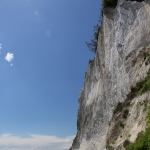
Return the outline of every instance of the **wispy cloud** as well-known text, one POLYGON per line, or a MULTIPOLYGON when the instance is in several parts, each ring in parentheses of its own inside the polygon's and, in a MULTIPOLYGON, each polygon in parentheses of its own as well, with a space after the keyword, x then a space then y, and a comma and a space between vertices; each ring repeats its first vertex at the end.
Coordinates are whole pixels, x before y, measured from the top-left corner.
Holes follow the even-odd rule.
POLYGON ((2 44, 0 42, 0 51, 2 48, 2 44))
POLYGON ((33 150, 64 150, 68 150, 70 147, 72 143, 74 136, 70 136, 65 138, 61 138, 56 136, 38 135, 34 134, 30 134, 28 137, 24 138, 17 136, 16 136, 9 134, 4 134, 0 136, 0 150, 33 150))
POLYGON ((0 42, 0 53, 1 55, 2 44, 0 42))

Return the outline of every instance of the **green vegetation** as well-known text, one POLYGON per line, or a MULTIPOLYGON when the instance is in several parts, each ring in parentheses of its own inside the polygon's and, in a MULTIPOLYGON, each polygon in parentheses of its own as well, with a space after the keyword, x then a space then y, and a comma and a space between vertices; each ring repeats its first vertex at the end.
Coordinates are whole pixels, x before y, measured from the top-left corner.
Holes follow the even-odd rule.
POLYGON ((129 113, 129 110, 127 109, 125 109, 123 113, 123 118, 126 119, 129 113))
POLYGON ((98 24, 94 26, 94 30, 92 31, 94 31, 93 38, 94 36, 93 40, 92 38, 90 42, 86 42, 86 44, 90 51, 94 52, 95 53, 96 53, 98 40, 98 36, 100 28, 100 26, 98 24))
MULTIPOLYGON (((147 100, 143 100, 145 101, 139 102, 137 104, 138 107, 143 106, 144 106, 145 112, 147 109, 147 116, 146 114, 147 123, 147 127, 145 131, 145 132, 139 134, 135 142, 133 143, 132 143, 127 139, 124 141, 123 146, 124 146, 126 150, 150 150, 150 106, 147 107, 148 103, 147 100)), ((135 97, 142 94, 147 91, 150 91, 150 71, 145 78, 144 80, 139 81, 136 85, 136 86, 131 88, 131 92, 127 95, 127 97, 126 101, 122 102, 123 103, 119 102, 115 110, 114 109, 114 114, 118 112, 122 112, 122 116, 125 120, 127 118, 129 114, 129 110, 125 107, 128 107, 130 105, 130 101, 135 97)), ((123 122, 120 122, 119 124, 121 128, 124 128, 125 124, 124 126, 123 122)), ((149 61, 147 58, 149 58, 149 56, 146 58, 145 59, 149 61)), ((127 136, 130 137, 131 135, 127 136)), ((122 137, 121 135, 120 137, 122 137)))
POLYGON ((145 82, 145 80, 144 80, 137 82, 135 87, 131 87, 131 91, 128 95, 128 99, 132 100, 133 98, 137 96, 140 90, 142 89, 145 82))
POLYGON ((141 95, 146 91, 150 90, 150 73, 148 73, 145 79, 138 82, 137 83, 135 87, 131 87, 131 91, 128 95, 128 99, 130 99, 131 100, 139 94, 141 95))
POLYGON ((106 147, 106 149, 112 148, 113 147, 109 144, 107 144, 106 147))
POLYGON ((131 134, 129 134, 128 137, 131 137, 131 134))
POLYGON ((147 121, 147 128, 145 132, 144 133, 140 133, 137 138, 135 142, 130 144, 126 146, 126 150, 150 150, 150 107, 149 105, 147 112, 147 117, 146 115, 147 121))
POLYGON ((130 141, 129 140, 125 140, 123 144, 124 147, 126 148, 130 143, 130 141))
POLYGON ((109 7, 113 7, 114 9, 117 5, 118 0, 103 0, 103 4, 102 4, 104 8, 109 7))
MULTIPOLYGON (((101 26, 102 20, 102 10, 100 16, 100 17, 99 21, 100 25, 98 24, 94 25, 93 30, 94 34, 93 32, 93 37, 90 42, 86 42, 86 44, 90 51, 94 52, 95 53, 96 53, 98 44, 98 37, 101 26)), ((117 5, 118 0, 103 0, 102 6, 103 8, 101 9, 104 10, 102 9, 108 7, 110 7, 115 8, 117 5)))
POLYGON ((147 59, 150 64, 150 56, 148 56, 148 59, 147 59))
POLYGON ((150 128, 149 126, 143 134, 142 133, 140 134, 139 135, 136 141, 136 142, 131 144, 126 147, 126 150, 150 150, 150 128))
POLYGON ((115 144, 115 141, 113 139, 112 144, 115 144))
POLYGON ((150 106, 148 106, 146 118, 147 120, 147 125, 150 126, 150 106))
POLYGON ((123 108, 123 103, 121 102, 119 102, 115 110, 114 109, 114 114, 122 110, 123 108))
POLYGON ((149 73, 144 83, 142 88, 140 90, 140 95, 144 92, 148 90, 150 90, 150 75, 149 73))
POLYGON ((149 52, 144 52, 143 56, 144 55, 144 60, 146 60, 145 62, 145 65, 148 65, 150 63, 150 55, 149 52), (147 60, 146 60, 147 59, 147 60))
POLYGON ((115 144, 115 140, 111 141, 111 142, 106 144, 106 149, 111 150, 112 147, 113 149, 113 146, 111 145, 115 144))
POLYGON ((120 127, 124 128, 125 126, 121 121, 120 123, 120 127))
MULTIPOLYGON (((129 110, 127 109, 124 110, 124 107, 128 107, 130 105, 130 102, 129 101, 126 101, 126 102, 119 102, 115 110, 114 110, 114 114, 118 112, 122 112, 123 111, 122 117, 125 119, 126 119, 129 113, 129 110), (124 110, 124 111, 123 110, 124 110)), ((120 124, 120 126, 124 128, 123 125, 120 124)))
POLYGON ((142 106, 146 104, 146 101, 142 101, 144 102, 139 102, 137 103, 137 107, 142 106))

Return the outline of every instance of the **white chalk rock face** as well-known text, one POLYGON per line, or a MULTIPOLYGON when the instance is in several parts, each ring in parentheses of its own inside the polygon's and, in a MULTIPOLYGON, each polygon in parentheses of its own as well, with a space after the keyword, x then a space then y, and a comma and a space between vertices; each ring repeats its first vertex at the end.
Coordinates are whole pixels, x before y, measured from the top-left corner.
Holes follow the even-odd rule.
POLYGON ((130 91, 131 86, 135 84, 136 82, 134 78, 130 73, 134 74, 132 67, 131 61, 136 57, 142 48, 148 46, 150 43, 150 5, 149 1, 145 1, 141 2, 132 1, 120 0, 114 11, 112 8, 105 8, 103 11, 103 17, 102 26, 99 33, 97 52, 93 61, 89 63, 89 66, 85 76, 85 80, 84 85, 80 93, 79 100, 79 105, 77 126, 78 130, 77 134, 72 146, 71 150, 105 150, 106 146, 106 138, 109 127, 110 122, 112 118, 114 108, 115 108, 119 101, 121 102, 125 100, 126 96, 130 91))

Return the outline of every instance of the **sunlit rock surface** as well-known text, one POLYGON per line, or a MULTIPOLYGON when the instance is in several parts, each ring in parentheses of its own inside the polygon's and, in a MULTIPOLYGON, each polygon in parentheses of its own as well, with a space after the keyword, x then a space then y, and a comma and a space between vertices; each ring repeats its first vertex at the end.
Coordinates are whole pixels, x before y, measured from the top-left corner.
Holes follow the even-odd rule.
POLYGON ((113 111, 120 100, 120 102, 125 101, 127 94, 131 91, 131 86, 135 85, 137 81, 144 77, 149 68, 139 71, 140 76, 136 78, 135 76, 137 72, 137 70, 133 61, 138 56, 142 49, 150 44, 150 0, 140 2, 132 1, 120 0, 115 10, 106 7, 103 11, 103 17, 102 26, 99 33, 98 45, 97 52, 93 61, 89 63, 88 69, 85 75, 85 80, 84 85, 80 93, 79 100, 79 105, 77 125, 77 134, 72 146, 71 150, 105 150, 106 146, 106 140, 108 131, 110 132, 109 125, 110 127, 113 111))

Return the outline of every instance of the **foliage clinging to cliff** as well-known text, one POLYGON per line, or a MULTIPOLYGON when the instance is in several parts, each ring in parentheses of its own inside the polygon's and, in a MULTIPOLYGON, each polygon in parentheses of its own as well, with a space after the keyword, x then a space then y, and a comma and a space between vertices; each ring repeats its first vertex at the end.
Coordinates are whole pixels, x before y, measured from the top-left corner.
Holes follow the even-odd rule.
POLYGON ((103 0, 103 6, 104 8, 109 7, 113 7, 114 9, 117 5, 118 0, 103 0))
POLYGON ((147 124, 148 126, 145 132, 144 133, 140 133, 137 139, 134 143, 131 144, 126 147, 127 150, 150 150, 150 105, 148 108, 146 119, 147 117, 147 124))
POLYGON ((93 37, 94 37, 90 42, 86 42, 86 44, 90 51, 94 52, 95 53, 96 53, 98 40, 98 36, 100 27, 98 24, 94 26, 94 31, 93 29, 94 33, 93 37))
MULTIPOLYGON (((94 52, 95 54, 97 50, 98 37, 101 26, 102 18, 102 12, 101 10, 100 21, 99 19, 100 25, 98 24, 94 25, 94 31, 93 29, 94 32, 93 37, 95 38, 91 39, 91 41, 90 42, 86 42, 86 44, 90 51, 94 52)), ((102 7, 104 8, 109 7, 113 7, 114 9, 117 5, 118 0, 103 0, 102 7)))

